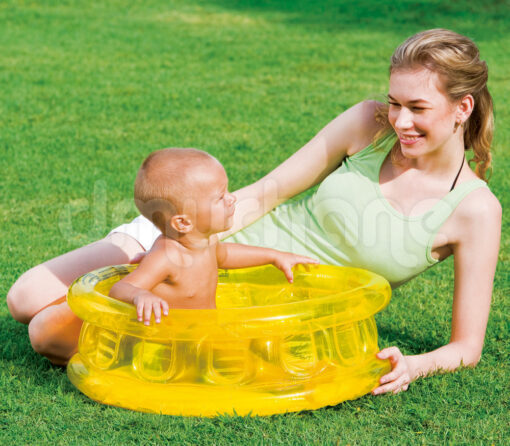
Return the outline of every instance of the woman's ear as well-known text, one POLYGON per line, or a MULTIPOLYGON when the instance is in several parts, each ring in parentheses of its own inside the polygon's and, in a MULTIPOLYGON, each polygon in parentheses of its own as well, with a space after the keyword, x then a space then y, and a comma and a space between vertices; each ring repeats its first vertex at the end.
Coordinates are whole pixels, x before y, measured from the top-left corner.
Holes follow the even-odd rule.
POLYGON ((173 229, 179 233, 185 234, 190 232, 193 228, 193 224, 191 220, 186 214, 182 214, 172 216, 170 220, 170 224, 173 229))
POLYGON ((469 94, 462 98, 457 107, 456 121, 462 124, 467 121, 471 114, 473 110, 475 104, 473 96, 469 94))

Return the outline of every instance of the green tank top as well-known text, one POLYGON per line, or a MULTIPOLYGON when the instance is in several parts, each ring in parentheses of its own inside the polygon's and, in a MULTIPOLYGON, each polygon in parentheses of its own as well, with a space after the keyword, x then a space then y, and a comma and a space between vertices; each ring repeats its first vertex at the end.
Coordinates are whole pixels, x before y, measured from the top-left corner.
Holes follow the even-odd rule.
POLYGON ((244 229, 229 237, 226 241, 262 246, 309 256, 318 259, 321 263, 362 268, 378 273, 387 279, 394 288, 409 280, 438 262, 431 254, 432 244, 439 229, 466 195, 480 187, 487 187, 486 183, 478 178, 458 185, 424 214, 415 216, 405 216, 392 207, 382 194, 379 184, 379 175, 382 164, 396 141, 396 135, 391 133, 381 139, 376 145, 372 144, 355 154, 344 159, 340 167, 330 174, 320 185, 315 193, 301 200, 281 205, 244 229))

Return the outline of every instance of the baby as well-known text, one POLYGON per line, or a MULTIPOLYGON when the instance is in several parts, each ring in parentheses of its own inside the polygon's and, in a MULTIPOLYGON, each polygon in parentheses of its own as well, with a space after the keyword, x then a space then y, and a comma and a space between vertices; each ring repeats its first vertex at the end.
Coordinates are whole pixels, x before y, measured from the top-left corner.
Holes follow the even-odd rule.
POLYGON ((152 153, 142 164, 135 181, 135 203, 141 213, 158 227, 162 233, 136 270, 126 276, 111 288, 109 296, 136 305, 138 320, 149 326, 152 312, 158 324, 161 320, 161 314, 168 315, 169 308, 194 309, 215 308, 215 297, 219 268, 240 268, 268 264, 272 264, 282 270, 288 281, 292 282, 292 266, 301 263, 319 263, 314 259, 271 249, 230 243, 220 243, 217 234, 227 230, 232 226, 236 197, 228 192, 228 181, 226 173, 219 161, 205 152, 195 149, 166 148, 152 153))

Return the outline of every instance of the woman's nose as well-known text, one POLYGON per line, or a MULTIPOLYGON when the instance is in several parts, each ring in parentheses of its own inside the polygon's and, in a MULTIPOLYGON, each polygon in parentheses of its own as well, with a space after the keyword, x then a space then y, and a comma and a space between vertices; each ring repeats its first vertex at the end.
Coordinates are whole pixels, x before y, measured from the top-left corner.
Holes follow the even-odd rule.
POLYGON ((412 117, 412 113, 408 110, 404 108, 402 108, 399 112, 398 116, 395 122, 395 128, 400 129, 408 129, 412 127, 413 123, 412 117))

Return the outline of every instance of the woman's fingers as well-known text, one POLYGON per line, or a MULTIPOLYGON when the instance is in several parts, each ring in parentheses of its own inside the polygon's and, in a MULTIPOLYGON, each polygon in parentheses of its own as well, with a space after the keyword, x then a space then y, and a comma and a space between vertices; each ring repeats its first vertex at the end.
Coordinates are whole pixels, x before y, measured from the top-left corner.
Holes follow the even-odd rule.
POLYGON ((387 374, 380 378, 379 383, 383 384, 394 381, 399 378, 403 372, 404 372, 403 367, 397 366, 393 371, 387 374))
POLYGON ((389 359, 393 369, 397 365, 399 361, 403 359, 403 355, 397 347, 389 347, 384 349, 377 353, 377 357, 380 359, 389 359))
POLYGON ((380 386, 373 390, 371 394, 375 395, 390 392, 396 393, 407 390, 410 382, 409 367, 404 356, 397 347, 387 347, 376 354, 379 359, 389 359, 392 367, 392 371, 380 378, 380 386))
POLYGON ((393 347, 388 347, 383 349, 377 353, 377 357, 380 359, 388 359, 391 357, 395 358, 401 356, 403 356, 398 347, 392 346, 393 347))
POLYGON ((372 391, 372 394, 375 395, 391 392, 395 394, 408 389, 409 383, 409 376, 406 374, 399 376, 396 380, 380 386, 372 391))
POLYGON ((392 364, 392 371, 385 375, 380 378, 379 382, 382 384, 389 382, 394 381, 400 376, 405 373, 408 372, 408 368, 405 362, 402 354, 395 362, 391 361, 391 356, 390 361, 392 364))
POLYGON ((394 394, 396 394, 403 391, 407 391, 409 387, 409 384, 410 382, 408 378, 407 379, 403 377, 402 378, 402 382, 399 383, 396 390, 393 391, 394 394))
POLYGON ((409 377, 407 373, 403 373, 403 374, 399 376, 396 380, 388 384, 389 386, 388 392, 389 390, 395 394, 405 390, 407 390, 409 383, 409 377))

